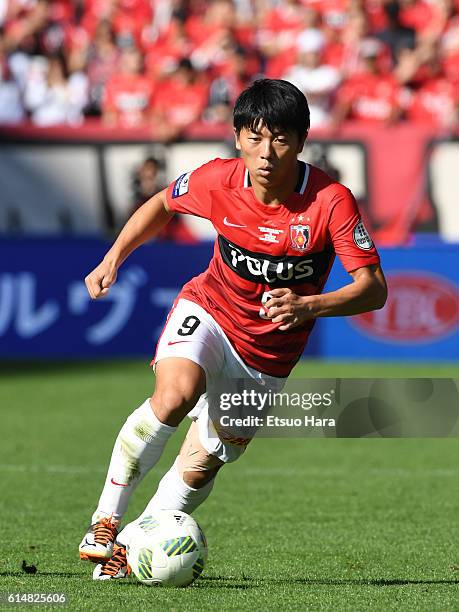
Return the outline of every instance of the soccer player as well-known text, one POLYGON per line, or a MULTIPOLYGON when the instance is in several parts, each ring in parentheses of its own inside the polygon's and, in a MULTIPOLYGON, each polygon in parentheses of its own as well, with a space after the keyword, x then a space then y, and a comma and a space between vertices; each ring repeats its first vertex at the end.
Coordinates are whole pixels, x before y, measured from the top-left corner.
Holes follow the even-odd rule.
POLYGON ((234 439, 217 429, 209 415, 217 382, 221 385, 243 378, 262 385, 264 391, 279 391, 301 354, 317 317, 353 315, 382 307, 386 298, 386 284, 375 247, 362 222, 354 198, 347 188, 331 179, 322 171, 297 159, 309 131, 309 107, 303 94, 287 81, 264 79, 257 81, 240 95, 234 107, 234 133, 241 159, 217 159, 181 176, 166 189, 154 196, 134 213, 101 263, 85 278, 89 294, 95 299, 105 296, 115 281, 118 268, 134 249, 156 235, 175 213, 193 214, 211 220, 218 234, 213 257, 207 270, 184 285, 170 312, 153 359, 157 383, 153 395, 128 417, 116 440, 101 497, 79 549, 81 558, 99 562, 94 572, 95 580, 125 577, 127 570, 125 548, 126 532, 117 532, 134 488, 158 460, 167 441, 187 414, 193 420, 175 463, 161 481, 144 514, 160 509, 192 512, 209 496, 219 468, 241 456, 249 440, 234 439), (322 293, 336 253, 350 276, 350 283, 334 292, 322 293))

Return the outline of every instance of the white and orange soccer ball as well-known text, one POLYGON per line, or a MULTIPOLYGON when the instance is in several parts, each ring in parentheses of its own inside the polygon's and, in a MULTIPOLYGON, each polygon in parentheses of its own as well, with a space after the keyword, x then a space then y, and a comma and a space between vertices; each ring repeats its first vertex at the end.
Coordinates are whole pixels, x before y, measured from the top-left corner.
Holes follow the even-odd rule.
POLYGON ((190 584, 200 576, 206 563, 208 552, 206 540, 202 530, 194 519, 186 513, 179 511, 158 511, 141 519, 130 534, 129 543, 126 547, 127 553, 127 560, 132 572, 141 583, 148 585, 177 586, 186 586, 190 584))

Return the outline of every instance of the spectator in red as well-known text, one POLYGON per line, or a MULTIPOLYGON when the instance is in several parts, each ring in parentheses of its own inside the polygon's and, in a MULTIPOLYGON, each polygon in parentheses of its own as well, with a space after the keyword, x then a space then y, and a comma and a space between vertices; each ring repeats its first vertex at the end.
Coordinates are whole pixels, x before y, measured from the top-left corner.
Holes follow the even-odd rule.
POLYGON ((397 57, 401 49, 414 49, 416 45, 416 34, 414 29, 403 25, 400 21, 400 6, 398 1, 391 0, 384 5, 384 10, 387 17, 387 27, 376 33, 376 37, 380 40, 390 49, 393 63, 395 66, 397 57))
MULTIPOLYGON (((348 13, 346 24, 338 40, 334 40, 327 45, 324 54, 324 61, 338 68, 341 72, 343 77, 349 77, 359 73, 365 69, 364 63, 361 52, 361 47, 371 35, 371 26, 366 12, 359 8, 355 8, 348 13)), ((379 69, 383 72, 388 72, 391 68, 392 64, 389 48, 382 44, 380 44, 377 60, 379 69)))
POLYGON ((193 53, 192 57, 193 65, 198 69, 205 69, 212 61, 213 57, 219 54, 221 49, 230 45, 239 46, 251 51, 255 44, 255 35, 253 27, 246 23, 240 23, 233 0, 211 0, 207 5, 203 14, 193 14, 186 21, 186 31, 193 45, 193 53))
POLYGON ((82 22, 85 28, 92 38, 99 22, 105 20, 110 22, 115 32, 117 45, 121 47, 132 46, 141 46, 144 30, 149 26, 152 19, 152 5, 150 0, 86 0, 85 5, 85 13, 82 22))
POLYGON ((143 37, 143 44, 147 47, 164 36, 167 32, 172 21, 178 18, 181 22, 185 22, 189 12, 190 6, 189 0, 153 0, 153 14, 151 24, 145 29, 143 37))
POLYGON ((382 43, 376 39, 370 38, 361 43, 360 52, 364 67, 362 71, 346 81, 339 90, 334 111, 334 124, 337 128, 346 119, 376 123, 392 124, 400 118, 401 112, 400 103, 401 89, 394 77, 390 74, 383 73, 378 66, 378 57, 382 43))
POLYGON ((108 21, 112 24, 117 8, 117 0, 85 0, 85 10, 82 22, 83 26, 88 33, 90 37, 94 36, 98 24, 102 21, 108 21))
POLYGON ((19 50, 30 55, 43 54, 53 49, 48 49, 45 41, 43 37, 49 22, 50 14, 48 0, 38 0, 31 5, 23 7, 24 10, 19 10, 13 14, 9 20, 5 24, 5 44, 11 50, 19 50))
POLYGON ((188 34, 193 43, 196 48, 211 38, 222 29, 234 28, 236 24, 236 15, 232 0, 211 0, 208 4, 207 8, 203 14, 191 14, 186 21, 186 26, 188 34))
POLYGON ((191 59, 194 65, 200 70, 208 70, 213 76, 217 77, 224 69, 228 58, 232 53, 234 49, 238 47, 237 41, 231 28, 221 28, 202 45, 192 52, 191 59))
POLYGON ((349 4, 347 12, 348 14, 355 10, 364 11, 367 17, 371 32, 376 32, 385 28, 387 24, 387 18, 384 9, 385 4, 388 0, 349 0, 349 4))
POLYGON ((249 86, 251 81, 256 78, 256 73, 250 70, 247 56, 243 49, 233 49, 233 50, 227 58, 225 68, 218 77, 211 82, 209 96, 209 103, 204 116, 205 120, 214 123, 226 123, 230 121, 232 117, 232 111, 235 101, 244 88, 249 86))
POLYGON ((459 5, 455 5, 453 0, 441 0, 438 7, 442 14, 442 29, 439 37, 441 58, 442 66, 446 76, 455 83, 459 85, 459 16, 458 11, 459 5))
POLYGON ((185 17, 181 11, 172 14, 169 24, 153 43, 148 44, 146 47, 145 66, 147 75, 151 76, 155 80, 160 80, 170 75, 175 69, 178 63, 182 57, 190 57, 193 47, 186 30, 185 23, 185 17))
POLYGON ((67 0, 38 0, 22 5, 22 9, 17 8, 7 15, 6 30, 11 42, 15 48, 19 48, 29 54, 36 54, 49 55, 63 52, 69 48, 78 25, 78 20, 81 14, 77 7, 67 0))
POLYGON ((117 71, 120 58, 120 52, 115 43, 115 36, 112 28, 110 22, 104 20, 98 24, 93 41, 83 49, 74 52, 72 60, 76 63, 80 62, 85 65, 89 83, 89 105, 87 109, 87 115, 101 116, 102 106, 103 95, 107 82, 114 76, 117 71), (79 59, 75 58, 78 53, 79 59))
POLYGON ((326 126, 330 119, 329 111, 330 111, 332 97, 341 79, 339 71, 335 67, 325 64, 322 60, 322 53, 325 42, 323 33, 317 29, 307 29, 298 38, 298 58, 296 64, 282 77, 297 86, 307 96, 310 112, 310 118, 311 128, 318 128, 326 126))
POLYGON ((113 26, 116 36, 117 45, 121 47, 132 46, 142 47, 144 34, 152 20, 152 4, 150 0, 116 0, 116 10, 113 17, 113 26))
POLYGON ((342 30, 346 24, 350 6, 349 0, 321 0, 314 3, 319 11, 325 28, 333 30, 342 30))
POLYGON ((152 19, 152 3, 148 0, 86 0, 85 5, 85 12, 82 23, 90 37, 94 36, 97 26, 101 21, 105 20, 110 22, 115 33, 117 45, 121 47, 134 46, 141 47, 145 32, 147 31, 152 19))
POLYGON ((427 34, 431 30, 435 20, 435 11, 434 2, 430 2, 423 0, 399 0, 400 8, 400 23, 404 26, 414 29, 418 35, 422 35, 427 34))
POLYGON ((459 117, 459 89, 457 85, 449 81, 442 72, 438 58, 434 58, 429 63, 428 69, 430 74, 428 78, 423 81, 420 86, 411 93, 406 104, 406 115, 409 120, 419 122, 427 123, 446 128, 451 128, 458 125, 459 117))
POLYGON ((207 104, 208 96, 208 84, 206 79, 195 70, 190 60, 184 57, 179 63, 175 73, 158 87, 154 100, 154 133, 157 138, 163 141, 171 141, 177 139, 187 126, 200 119, 201 115, 207 104))
MULTIPOLYGON (((12 61, 12 69, 23 90, 25 86, 30 61, 33 56, 41 56, 48 57, 58 54, 64 54, 86 36, 84 31, 79 24, 82 13, 78 1, 74 5, 67 0, 56 0, 52 3, 48 0, 34 0, 29 2, 21 2, 13 3, 12 9, 7 12, 5 21, 6 43, 9 50, 14 57, 12 61)), ((70 71, 76 72, 82 69, 83 65, 74 65, 66 58, 70 71)))
POLYGON ((367 38, 369 31, 369 24, 365 12, 359 10, 351 12, 348 16, 345 27, 339 36, 336 30, 330 39, 323 52, 323 60, 326 64, 331 65, 338 69, 344 77, 350 76, 360 71, 361 65, 360 44, 367 38))
POLYGON ((285 0, 266 14, 260 26, 258 36, 258 46, 266 61, 265 74, 268 78, 279 78, 294 64, 296 57, 296 37, 304 29, 305 12, 301 0, 285 0))
POLYGON ((141 56, 139 50, 134 47, 128 47, 122 51, 120 62, 120 72, 111 77, 107 84, 103 104, 103 119, 106 125, 113 126, 118 125, 124 127, 137 127, 150 123, 154 85, 152 80, 144 76, 141 56))

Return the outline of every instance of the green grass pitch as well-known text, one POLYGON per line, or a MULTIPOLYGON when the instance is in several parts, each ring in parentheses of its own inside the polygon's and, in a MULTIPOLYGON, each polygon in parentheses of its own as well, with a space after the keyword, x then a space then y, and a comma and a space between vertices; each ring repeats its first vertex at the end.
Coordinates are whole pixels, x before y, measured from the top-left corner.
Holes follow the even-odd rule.
MULTIPOLYGON (((91 581, 92 564, 78 560, 77 547, 99 495, 114 438, 126 416, 150 394, 154 379, 145 362, 0 365, 1 444, 0 449, 0 592, 66 593, 72 610, 387 610, 459 610, 459 441, 455 439, 256 439, 240 461, 221 470, 212 497, 195 513, 209 540, 209 560, 201 579, 186 589, 147 588, 134 580, 104 583, 91 581), (22 560, 37 567, 37 574, 27 574, 21 568, 22 560)), ((298 377, 421 376, 458 376, 458 366, 351 364, 300 363, 295 372, 298 377)), ((160 462, 135 492, 127 519, 133 518, 142 510, 177 451, 184 433, 182 429, 170 443, 160 462)))

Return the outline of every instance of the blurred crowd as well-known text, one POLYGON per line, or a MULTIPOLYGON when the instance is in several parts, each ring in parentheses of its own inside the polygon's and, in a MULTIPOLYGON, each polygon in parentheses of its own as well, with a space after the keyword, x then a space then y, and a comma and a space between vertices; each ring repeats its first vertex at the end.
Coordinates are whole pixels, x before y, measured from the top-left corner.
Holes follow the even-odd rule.
POLYGON ((120 127, 151 126, 155 137, 166 142, 176 139, 191 123, 221 124, 230 121, 232 105, 239 93, 257 77, 284 78, 298 86, 309 98, 312 128, 337 128, 345 120, 390 124, 401 121, 426 122, 448 130, 459 124, 459 0, 14 0, 0 0, 0 123, 12 125, 28 120, 39 127, 62 124, 79 125, 89 117, 98 117, 105 125, 120 127))

